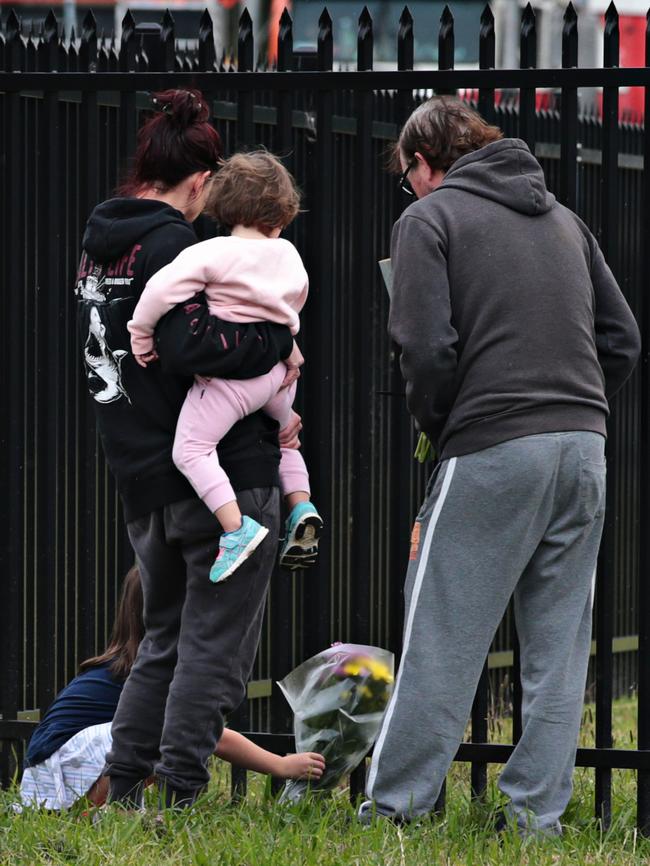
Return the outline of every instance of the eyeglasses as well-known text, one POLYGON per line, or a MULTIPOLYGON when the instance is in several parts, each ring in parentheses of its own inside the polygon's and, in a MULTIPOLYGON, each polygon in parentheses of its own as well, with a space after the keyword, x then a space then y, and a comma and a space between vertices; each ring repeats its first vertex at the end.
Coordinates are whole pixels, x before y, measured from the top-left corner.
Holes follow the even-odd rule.
POLYGON ((408 178, 408 174, 411 169, 415 167, 415 161, 413 161, 408 164, 406 168, 401 175, 399 179, 399 187, 403 192, 412 197, 416 195, 416 194, 408 178))

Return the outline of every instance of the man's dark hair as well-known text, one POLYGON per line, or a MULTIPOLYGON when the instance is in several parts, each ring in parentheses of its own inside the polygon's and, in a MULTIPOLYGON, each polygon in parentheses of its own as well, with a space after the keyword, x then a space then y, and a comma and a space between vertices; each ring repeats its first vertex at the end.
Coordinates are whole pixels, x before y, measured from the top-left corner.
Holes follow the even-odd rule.
POLYGON ((393 149, 390 167, 397 173, 401 173, 400 153, 409 164, 417 151, 422 155, 432 170, 447 171, 457 159, 503 137, 500 129, 487 123, 480 115, 464 102, 456 98, 440 96, 431 98, 415 109, 406 122, 393 149))

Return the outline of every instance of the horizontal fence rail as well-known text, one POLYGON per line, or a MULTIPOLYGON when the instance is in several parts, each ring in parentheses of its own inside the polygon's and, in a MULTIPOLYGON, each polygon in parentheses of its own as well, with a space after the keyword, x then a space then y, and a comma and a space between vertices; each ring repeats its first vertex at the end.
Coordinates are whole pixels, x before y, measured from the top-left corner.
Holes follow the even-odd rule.
POLYGON ((650 68, 638 68, 580 69, 463 70, 372 71, 274 72, 181 72, 177 73, 133 72, 127 79, 120 73, 105 72, 81 73, 57 72, 56 76, 48 72, 0 73, 0 89, 5 92, 66 90, 86 92, 103 90, 121 92, 135 90, 150 91, 167 89, 172 81, 177 87, 192 86, 201 90, 228 89, 239 93, 257 90, 298 90, 319 91, 367 89, 382 90, 446 91, 507 88, 577 87, 581 88, 650 86, 650 68))
MULTIPOLYGON (((0 566, 6 582, 0 618, 3 666, 0 670, 0 775, 6 784, 35 723, 23 718, 37 707, 42 713, 82 660, 102 650, 111 626, 121 577, 132 561, 117 494, 103 459, 81 369, 72 287, 84 222, 95 203, 111 195, 134 150, 136 129, 151 107, 150 92, 171 87, 196 86, 205 93, 227 152, 261 144, 282 155, 304 193, 304 210, 289 232, 305 260, 312 287, 301 330, 307 362, 297 404, 305 423, 304 446, 315 495, 329 528, 318 567, 305 580, 279 570, 274 576, 253 684, 232 725, 273 751, 291 751, 290 714, 274 682, 300 661, 338 639, 385 645, 399 654, 403 612, 402 587, 410 528, 424 492, 427 472, 411 459, 416 437, 406 410, 397 353, 386 334, 388 302, 375 262, 388 255, 391 226, 406 203, 385 168, 386 152, 411 110, 431 93, 454 93, 476 104, 488 121, 526 142, 544 167, 549 190, 584 219, 597 237, 642 328, 643 352, 640 367, 614 402, 609 426, 607 519, 599 567, 588 697, 596 702, 594 747, 579 749, 575 764, 595 769, 595 812, 606 827, 611 819, 611 769, 638 771, 638 827, 650 835, 650 464, 649 359, 650 183, 644 169, 650 148, 643 125, 620 121, 621 88, 645 87, 645 112, 650 108, 650 67, 620 68, 618 14, 612 3, 604 16, 603 68, 578 68, 579 17, 570 3, 563 16, 560 68, 537 67, 538 23, 531 5, 521 11, 518 69, 495 69, 496 21, 488 5, 476 21, 479 49, 478 69, 456 69, 453 5, 443 10, 438 37, 438 69, 414 69, 414 40, 418 24, 405 7, 396 30, 397 70, 374 69, 375 22, 367 9, 360 9, 356 69, 333 68, 336 33, 326 8, 319 17, 316 43, 294 51, 292 18, 286 10, 279 21, 275 62, 256 60, 250 15, 241 14, 236 48, 220 50, 210 14, 200 15, 193 49, 175 39, 173 17, 167 12, 159 25, 137 24, 129 11, 122 22, 121 39, 99 34, 95 16, 87 12, 77 32, 64 32, 53 12, 27 33, 13 11, 0 29, 0 206, 1 280, 0 484, 8 493, 8 517, 0 527, 0 566), (638 749, 617 749, 612 737, 612 701, 630 692, 638 694, 638 749)), ((509 610, 495 638, 472 709, 470 742, 461 745, 456 760, 471 762, 471 795, 481 797, 487 787, 487 764, 505 762, 514 746, 488 742, 489 714, 512 712, 514 744, 522 727, 514 614, 509 610)), ((233 794, 245 792, 245 773, 233 770, 233 794)), ((364 786, 362 769, 349 780, 352 797, 364 786)), ((200 237, 212 236, 215 227, 201 219, 196 225, 200 237)))

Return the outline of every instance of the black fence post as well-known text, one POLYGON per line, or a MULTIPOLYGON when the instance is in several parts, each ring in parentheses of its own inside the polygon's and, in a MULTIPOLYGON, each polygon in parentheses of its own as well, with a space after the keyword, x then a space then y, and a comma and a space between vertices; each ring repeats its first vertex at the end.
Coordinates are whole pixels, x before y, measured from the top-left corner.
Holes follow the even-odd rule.
POLYGON ((237 68, 239 72, 253 71, 254 66, 254 46, 252 20, 246 7, 240 16, 238 34, 237 68))
MULTIPOLYGON (((253 118, 254 106, 254 94, 252 90, 243 90, 238 92, 237 123, 237 139, 238 147, 251 147, 254 143, 254 122, 253 118)), ((237 65, 238 73, 253 71, 254 65, 254 51, 252 19, 246 7, 239 18, 237 65)))
POLYGON ((139 42, 139 63, 140 71, 162 71, 164 67, 164 62, 162 46, 162 29, 160 24, 149 22, 144 22, 136 25, 135 29, 136 37, 139 42))
POLYGON ((124 72, 136 71, 137 62, 138 40, 136 30, 136 23, 130 10, 127 10, 122 20, 121 27, 121 34, 119 54, 119 71, 124 72))
POLYGON ((366 759, 364 758, 360 764, 351 772, 349 779, 349 798, 353 808, 357 805, 359 798, 364 795, 366 780, 366 759))
MULTIPOLYGON (((486 661, 479 681, 473 703, 471 715, 471 743, 488 743, 488 691, 489 687, 488 670, 486 661)), ((476 800, 483 798, 487 787, 487 764, 473 761, 471 765, 471 797, 476 800)))
MULTIPOLYGON (((612 650, 616 567, 617 520, 617 489, 618 422, 615 399, 611 407, 611 414, 608 424, 606 514, 598 567, 595 613, 596 639, 596 747, 612 748, 613 654, 612 650)), ((618 184, 618 87, 604 87, 603 92, 602 159, 601 182, 601 245, 606 259, 615 276, 619 279, 618 184)), ((611 769, 597 768, 595 772, 595 810, 604 827, 609 827, 611 820, 611 769)), ((618 12, 612 2, 605 14, 604 53, 605 68, 618 66, 619 50, 618 12)))
POLYGON ((201 16, 199 27, 198 54, 198 69, 201 71, 214 71, 216 64, 216 52, 215 47, 213 22, 209 12, 206 8, 201 16))
MULTIPOLYGON (((78 612, 75 664, 96 652, 96 591, 99 569, 96 533, 99 519, 97 511, 98 443, 93 409, 88 398, 86 382, 79 379, 76 397, 77 416, 75 422, 80 459, 76 467, 76 491, 79 517, 80 553, 76 573, 77 608, 78 612)), ((82 94, 79 115, 79 133, 83 138, 83 145, 79 149, 79 239, 85 221, 99 199, 99 123, 98 94, 96 90, 85 90, 82 94)), ((97 31, 95 17, 90 10, 83 19, 79 57, 80 72, 89 73, 97 70, 97 31)))
POLYGON ((78 71, 78 54, 77 41, 74 27, 72 27, 66 53, 67 57, 67 71, 75 72, 78 71))
POLYGON ((161 66, 162 70, 167 71, 174 71, 176 67, 175 64, 175 25, 173 17, 168 9, 164 13, 161 23, 160 36, 161 66))
POLYGON ((5 71, 10 72, 18 72, 23 70, 24 65, 25 47, 22 32, 22 26, 13 9, 11 9, 7 18, 5 26, 6 35, 5 40, 5 71))
MULTIPOLYGON (((449 70, 454 68, 455 37, 454 32, 454 17, 448 5, 445 5, 440 20, 440 25, 438 39, 438 68, 441 70, 449 70)), ((447 94, 451 95, 455 94, 455 89, 438 89, 437 94, 442 95, 447 94)))
POLYGON ((278 71, 287 71, 292 69, 293 65, 293 24, 292 19, 287 7, 285 7, 279 20, 277 66, 278 71))
MULTIPOLYGON (((23 661, 23 637, 20 618, 17 614, 22 609, 23 591, 23 534, 24 460, 23 447, 24 433, 22 419, 24 373, 22 335, 25 319, 25 291, 21 252, 24 248, 24 209, 25 143, 23 138, 25 101, 17 91, 3 96, 5 110, 1 132, 5 156, 2 200, 4 236, 1 266, 5 287, 11 288, 0 293, 2 314, 2 376, 7 378, 0 389, 2 410, 0 421, 3 448, 2 473, 3 490, 8 491, 8 505, 2 525, 2 543, 0 547, 0 562, 6 579, 0 611, 0 646, 2 650, 0 672, 0 708, 4 719, 15 719, 20 705, 23 661)), ((21 71, 24 60, 24 47, 20 22, 12 9, 5 24, 5 71, 21 71)), ((14 768, 10 741, 1 741, 0 746, 0 784, 9 785, 14 768)))
POLYGON ((446 796, 447 792, 446 777, 443 781, 440 791, 433 810, 434 814, 440 816, 444 815, 446 808, 446 796))
MULTIPOLYGON (((488 3, 481 13, 479 36, 479 69, 495 69, 495 33, 494 16, 488 3)), ((494 93, 494 88, 479 88, 478 109, 480 113, 488 123, 494 123, 495 118, 494 93)))
MULTIPOLYGON (((578 122, 578 96, 576 87, 563 87, 561 101, 560 164, 560 201, 574 211, 577 203, 577 144, 578 122)), ((573 6, 570 2, 564 14, 562 34, 562 68, 576 68, 578 64, 578 27, 577 16, 573 6)))
MULTIPOLYGON (((272 632, 276 636, 271 645, 271 675, 273 682, 271 704, 271 724, 274 731, 290 731, 292 712, 275 682, 289 672, 293 665, 292 636, 295 612, 293 593, 296 577, 293 573, 277 568, 273 578, 270 607, 272 632)), ((292 171, 295 159, 293 148, 293 91, 287 87, 277 92, 277 118, 276 135, 277 149, 287 167, 292 171)), ((277 45, 277 71, 290 71, 293 67, 293 26, 291 17, 286 6, 280 18, 277 45)), ((276 794, 278 785, 275 778, 272 782, 272 790, 276 794)))
MULTIPOLYGON (((288 732, 291 726, 292 713, 276 682, 289 672, 293 665, 292 631, 295 625, 294 583, 301 578, 288 570, 277 568, 272 578, 270 602, 271 633, 275 636, 271 643, 271 656, 270 663, 272 683, 271 712, 271 727, 274 732, 288 732)), ((287 87, 277 92, 277 124, 276 133, 277 151, 289 170, 293 169, 295 161, 293 146, 293 91, 287 87)), ((284 72, 293 70, 293 37, 291 17, 286 7, 280 17, 277 48, 277 70, 284 72)), ((271 784, 274 791, 275 779, 271 784)))
POLYGON ((80 71, 85 72, 93 72, 97 71, 97 26, 95 17, 91 10, 88 10, 83 20, 82 27, 80 53, 79 57, 80 61, 80 71))
MULTIPOLYGON (((370 601, 372 546, 377 537, 377 527, 372 526, 371 511, 373 477, 372 468, 372 424, 376 413, 374 371, 366 359, 372 356, 374 299, 377 265, 373 260, 372 235, 367 222, 368 214, 373 213, 374 201, 373 189, 374 161, 372 134, 373 95, 369 89, 358 89, 355 94, 354 112, 356 117, 355 166, 355 194, 353 198, 353 242, 355 250, 355 299, 351 308, 353 320, 353 455, 351 485, 353 501, 351 531, 349 537, 352 552, 352 572, 356 577, 352 584, 352 637, 356 643, 369 643, 371 639, 371 621, 370 601)), ((358 71, 370 71, 373 66, 373 26, 369 10, 365 5, 358 20, 357 67, 358 71)))
MULTIPOLYGON (((333 92, 323 88, 316 95, 315 141, 312 140, 308 155, 310 166, 307 207, 310 212, 310 227, 307 256, 311 285, 305 330, 313 345, 305 372, 305 392, 310 396, 306 402, 304 441, 314 498, 323 517, 326 528, 310 587, 305 594, 303 632, 303 653, 308 657, 327 647, 331 640, 331 540, 334 528, 333 486, 332 471, 333 421, 332 342, 335 338, 333 261, 334 257, 334 205, 332 175, 334 164, 333 131, 333 92)), ((325 8, 319 19, 317 58, 319 71, 331 71, 333 63, 332 20, 325 8)))
MULTIPOLYGON (((58 23, 53 11, 50 9, 44 21, 42 34, 37 47, 37 61, 38 71, 49 72, 58 70, 59 50, 59 34, 58 23)), ((32 22, 32 32, 29 42, 35 45, 32 22)))
MULTIPOLYGON (((644 165, 646 169, 643 176, 643 262, 641 300, 641 319, 640 323, 642 339, 641 374, 641 412, 640 441, 647 447, 641 447, 639 562, 638 585, 638 614, 637 618, 639 638, 638 661, 638 749, 650 750, 650 579, 650 468, 650 449, 646 446, 650 439, 650 327, 650 224, 650 159, 650 132, 647 126, 650 115, 650 86, 646 86, 644 105, 645 124, 643 144, 644 165)), ((637 785, 637 826, 643 835, 650 837, 650 770, 639 770, 637 785)), ((650 68, 650 11, 646 18, 645 47, 645 65, 650 68)))
MULTIPOLYGON (((293 165, 293 129, 292 120, 293 100, 292 91, 287 88, 279 91, 277 98, 277 134, 278 150, 288 165, 293 165)), ((293 67, 293 24, 291 16, 286 6, 279 20, 279 25, 277 49, 277 71, 290 71, 293 67)))
POLYGON ((400 16, 397 37, 397 62, 398 70, 412 70, 414 65, 414 47, 413 18, 407 6, 405 6, 400 16))
MULTIPOLYGON (((397 38, 397 52, 398 70, 403 71, 413 70, 414 64, 414 24, 412 16, 407 6, 405 6, 399 20, 397 38)), ((409 89, 399 89, 395 95, 396 103, 395 119, 399 128, 414 108, 413 91, 409 89)), ((401 193, 395 186, 395 205, 401 200, 401 193)), ((398 208, 394 207, 396 213, 398 208)))
MULTIPOLYGON (((64 357, 62 350, 63 317, 65 308, 61 294, 69 290, 61 266, 61 243, 62 221, 60 211, 62 198, 61 179, 59 117, 59 95, 57 91, 48 91, 43 94, 40 129, 37 187, 40 203, 36 217, 39 225, 37 265, 40 302, 34 304, 33 314, 29 317, 35 330, 36 371, 35 418, 36 436, 58 455, 63 445, 59 438, 59 417, 63 422, 65 401, 61 388, 64 357)), ((65 561, 59 541, 61 525, 58 518, 61 505, 58 495, 60 481, 59 460, 49 460, 37 474, 35 582, 38 602, 35 633, 37 649, 48 646, 52 635, 57 634, 58 603, 65 579, 65 561)), ((57 675, 56 668, 57 648, 53 651, 40 653, 35 693, 38 707, 45 710, 54 697, 57 675)), ((59 57, 59 33, 57 21, 51 9, 46 18, 38 52, 39 71, 57 72, 59 57)))
MULTIPOLYGON (((520 69, 527 69, 535 68, 537 61, 536 40, 537 36, 536 29, 536 16, 530 3, 528 3, 523 11, 521 21, 520 48, 520 69)), ((527 143, 532 153, 535 152, 536 93, 535 88, 521 88, 519 104, 519 137, 527 143)))
MULTIPOLYGON (((135 150, 135 145, 137 124, 136 107, 136 95, 134 91, 123 91, 120 95, 119 136, 119 149, 122 171, 126 172, 128 168, 128 162, 135 150)), ((119 56, 119 69, 123 72, 135 71, 137 60, 138 40, 135 21, 130 11, 127 11, 123 18, 119 56)))

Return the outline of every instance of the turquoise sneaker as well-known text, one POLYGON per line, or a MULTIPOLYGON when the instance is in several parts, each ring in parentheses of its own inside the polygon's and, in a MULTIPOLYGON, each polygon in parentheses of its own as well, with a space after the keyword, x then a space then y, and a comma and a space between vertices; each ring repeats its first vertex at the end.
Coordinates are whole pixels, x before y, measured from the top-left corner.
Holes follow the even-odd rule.
POLYGON ((308 568, 314 564, 317 556, 319 539, 323 528, 323 521, 312 503, 308 501, 299 503, 293 508, 285 523, 285 535, 280 551, 279 566, 294 570, 308 568))
POLYGON ((223 533, 220 539, 218 555, 210 571, 209 578, 214 583, 221 582, 230 576, 256 549, 268 533, 268 529, 249 517, 243 514, 241 527, 237 531, 223 533))

